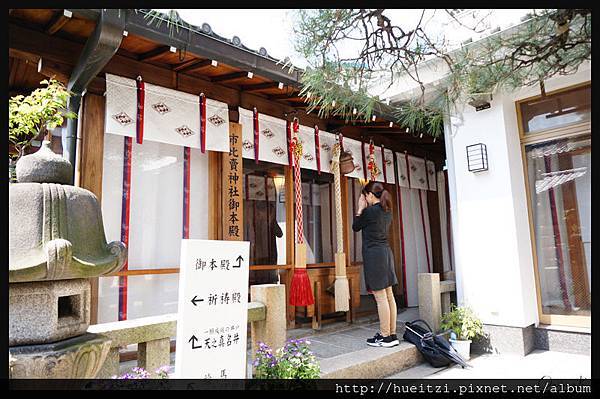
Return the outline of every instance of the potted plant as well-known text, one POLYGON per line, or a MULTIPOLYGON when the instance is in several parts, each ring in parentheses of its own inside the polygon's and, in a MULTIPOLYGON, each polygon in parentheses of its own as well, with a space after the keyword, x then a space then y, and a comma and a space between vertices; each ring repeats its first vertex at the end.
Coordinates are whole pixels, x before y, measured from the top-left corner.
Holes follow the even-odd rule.
POLYGON ((40 81, 39 83, 46 86, 37 89, 27 96, 19 95, 11 97, 9 101, 9 171, 12 182, 14 178, 14 170, 16 163, 21 156, 25 155, 25 151, 39 135, 47 135, 49 131, 63 124, 64 118, 72 119, 76 117, 76 113, 66 111, 67 102, 72 93, 66 89, 62 83, 53 79, 40 81))
POLYGON ((473 312, 470 308, 452 304, 450 311, 442 316, 441 327, 444 330, 449 330, 452 332, 449 341, 456 351, 466 360, 470 359, 470 347, 473 339, 484 335, 482 323, 473 312))

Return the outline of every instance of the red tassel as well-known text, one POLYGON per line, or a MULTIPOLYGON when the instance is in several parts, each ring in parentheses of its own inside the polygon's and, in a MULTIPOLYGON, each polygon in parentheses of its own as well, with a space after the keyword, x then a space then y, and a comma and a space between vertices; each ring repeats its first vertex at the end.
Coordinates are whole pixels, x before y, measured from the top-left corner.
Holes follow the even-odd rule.
POLYGON ((305 268, 295 268, 291 283, 290 294, 290 304, 294 306, 306 306, 314 304, 314 299, 310 280, 308 276, 307 272, 305 268))

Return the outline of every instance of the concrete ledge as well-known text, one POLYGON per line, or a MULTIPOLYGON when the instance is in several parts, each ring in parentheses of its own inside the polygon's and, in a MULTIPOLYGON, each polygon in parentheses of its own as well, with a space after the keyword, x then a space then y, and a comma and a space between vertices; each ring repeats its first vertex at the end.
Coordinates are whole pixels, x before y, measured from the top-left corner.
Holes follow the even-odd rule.
POLYGON ((535 345, 536 349, 546 350, 550 351, 584 355, 591 356, 591 332, 567 331, 561 331, 549 328, 535 328, 535 345))
POLYGON ((443 293, 452 292, 456 291, 456 285, 455 281, 449 280, 443 280, 445 281, 440 281, 440 291, 441 295, 443 293))
POLYGON ((90 326, 87 331, 91 333, 101 334, 111 339, 112 343, 111 347, 115 347, 151 341, 167 337, 174 337, 176 333, 177 314, 168 314, 164 315, 148 317, 94 325, 90 326))
POLYGON ((248 318, 247 322, 249 323, 257 321, 261 321, 266 319, 266 307, 263 303, 259 302, 250 302, 248 305, 248 318))
POLYGON ((321 378, 334 379, 340 378, 345 379, 383 378, 419 364, 425 361, 415 346, 407 342, 401 342, 398 346, 391 348, 370 347, 357 351, 321 360, 321 378))

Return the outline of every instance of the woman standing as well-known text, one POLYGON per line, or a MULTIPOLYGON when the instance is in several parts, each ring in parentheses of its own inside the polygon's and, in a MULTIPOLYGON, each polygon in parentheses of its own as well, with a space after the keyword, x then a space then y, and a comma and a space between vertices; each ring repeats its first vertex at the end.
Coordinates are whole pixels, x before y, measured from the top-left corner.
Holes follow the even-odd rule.
POLYGON ((368 291, 374 295, 376 301, 380 323, 380 331, 372 338, 367 339, 367 345, 374 346, 392 347, 400 344, 396 335, 396 327, 397 309, 392 289, 393 285, 398 284, 395 272, 393 254, 388 242, 388 232, 392 221, 391 200, 389 192, 385 190, 382 183, 371 181, 363 189, 358 202, 358 207, 352 227, 354 231, 362 231, 362 247, 363 267, 366 286, 368 291))

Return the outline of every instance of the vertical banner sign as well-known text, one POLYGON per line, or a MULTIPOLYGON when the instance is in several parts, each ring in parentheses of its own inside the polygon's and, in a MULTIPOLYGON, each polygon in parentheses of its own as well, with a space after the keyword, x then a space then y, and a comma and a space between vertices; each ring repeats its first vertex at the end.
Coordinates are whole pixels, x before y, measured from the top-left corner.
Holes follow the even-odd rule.
POLYGON ((175 378, 198 379, 214 378, 219 379, 246 379, 247 328, 249 261, 249 241, 228 241, 183 239, 181 249, 181 264, 180 269, 175 370, 175 378))
POLYGON ((223 155, 222 161, 223 181, 222 179, 223 195, 222 211, 223 217, 222 222, 223 240, 239 241, 243 240, 243 230, 242 223, 243 217, 242 186, 243 182, 242 147, 242 138, 241 125, 234 124, 230 124, 229 135, 229 153, 223 155))

